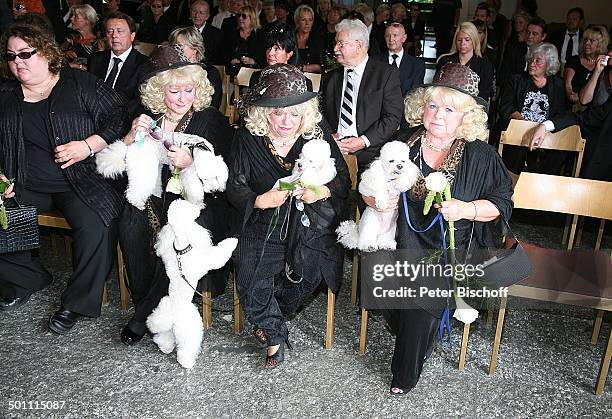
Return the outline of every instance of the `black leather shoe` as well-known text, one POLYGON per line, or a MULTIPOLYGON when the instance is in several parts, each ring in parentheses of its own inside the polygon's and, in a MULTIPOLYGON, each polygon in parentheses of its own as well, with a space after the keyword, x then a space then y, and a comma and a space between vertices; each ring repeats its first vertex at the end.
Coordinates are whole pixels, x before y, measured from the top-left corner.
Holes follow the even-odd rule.
POLYGON ((61 335, 66 333, 70 331, 77 321, 81 316, 78 314, 66 309, 62 308, 57 311, 49 318, 48 325, 49 329, 54 332, 61 335))
POLYGON ((128 346, 132 346, 139 342, 142 338, 143 338, 144 334, 138 334, 133 331, 130 327, 126 325, 122 330, 121 333, 121 342, 126 345, 128 346))
POLYGON ((0 311, 7 311, 15 309, 27 303, 31 296, 29 295, 23 297, 7 298, 0 298, 0 311))

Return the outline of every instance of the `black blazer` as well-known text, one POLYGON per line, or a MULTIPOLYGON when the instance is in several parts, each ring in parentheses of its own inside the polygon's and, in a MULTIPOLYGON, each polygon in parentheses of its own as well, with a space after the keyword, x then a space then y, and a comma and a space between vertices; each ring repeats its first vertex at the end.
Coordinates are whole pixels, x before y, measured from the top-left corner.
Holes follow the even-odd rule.
POLYGON ((509 42, 506 46, 500 66, 499 73, 497 78, 503 94, 504 87, 509 80, 512 74, 519 74, 525 72, 526 64, 525 56, 528 49, 526 43, 522 42, 509 42))
MULTIPOLYGON (((142 80, 151 70, 150 59, 133 48, 123 64, 115 83, 114 89, 124 95, 127 101, 129 111, 131 116, 138 106, 139 100, 139 93, 138 88, 142 80)), ((109 50, 93 53, 88 60, 88 71, 104 81, 111 58, 111 52, 109 50)))
MULTIPOLYGON (((567 30, 566 28, 561 29, 563 30, 558 30, 551 34, 549 42, 556 46, 559 56, 559 60, 562 61, 561 53, 567 30)), ((578 46, 581 40, 583 35, 583 31, 579 29, 578 34, 578 40, 574 39, 574 43, 578 42, 578 46)))
POLYGON ((221 57, 219 55, 219 47, 221 39, 221 30, 213 26, 207 22, 201 32, 204 41, 205 51, 206 60, 211 63, 216 64, 223 64, 221 57))
MULTIPOLYGON (((358 135, 365 135, 370 142, 371 146, 356 153, 360 167, 364 168, 379 152, 380 147, 386 143, 399 126, 404 109, 401 93, 399 69, 389 65, 373 59, 369 59, 365 67, 362 77, 357 98, 356 121, 358 135)), ((344 75, 344 67, 339 67, 324 75, 322 79, 320 92, 322 96, 321 102, 324 116, 334 133, 338 126, 344 75)))
MULTIPOLYGON (((408 54, 405 50, 399 65, 402 96, 406 97, 406 94, 414 88, 423 84, 425 73, 425 65, 424 61, 408 54)), ((389 53, 387 52, 377 54, 374 58, 380 61, 389 64, 389 53)))

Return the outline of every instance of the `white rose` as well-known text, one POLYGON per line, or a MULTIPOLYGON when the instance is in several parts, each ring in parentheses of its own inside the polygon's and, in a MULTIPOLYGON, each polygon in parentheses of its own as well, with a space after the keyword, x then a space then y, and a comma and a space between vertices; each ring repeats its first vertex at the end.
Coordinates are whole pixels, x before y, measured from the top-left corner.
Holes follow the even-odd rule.
POLYGON ((455 296, 456 306, 455 312, 452 317, 465 324, 471 324, 479 315, 478 311, 474 309, 465 302, 461 297, 455 296))
POLYGON ((425 178, 426 188, 431 191, 438 192, 442 193, 445 189, 448 183, 446 177, 443 173, 435 171, 431 173, 425 178))

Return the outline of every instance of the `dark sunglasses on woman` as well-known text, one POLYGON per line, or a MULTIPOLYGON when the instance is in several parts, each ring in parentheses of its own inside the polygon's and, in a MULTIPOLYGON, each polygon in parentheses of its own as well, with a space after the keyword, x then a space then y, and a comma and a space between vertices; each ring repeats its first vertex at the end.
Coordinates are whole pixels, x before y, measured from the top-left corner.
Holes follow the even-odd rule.
POLYGON ((33 55, 37 53, 37 50, 33 50, 31 51, 23 51, 16 54, 8 52, 4 54, 4 57, 6 61, 13 61, 18 57, 23 60, 25 60, 30 59, 33 55))

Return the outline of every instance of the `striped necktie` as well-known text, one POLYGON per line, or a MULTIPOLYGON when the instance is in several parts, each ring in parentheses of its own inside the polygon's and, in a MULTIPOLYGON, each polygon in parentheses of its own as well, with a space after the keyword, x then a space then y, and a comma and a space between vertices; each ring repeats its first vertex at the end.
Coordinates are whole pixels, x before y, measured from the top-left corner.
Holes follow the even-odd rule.
POLYGON ((341 110, 340 121, 340 125, 343 131, 346 131, 352 124, 352 113, 354 97, 354 89, 353 78, 354 72, 352 69, 348 69, 346 73, 346 84, 345 89, 343 94, 341 110))

